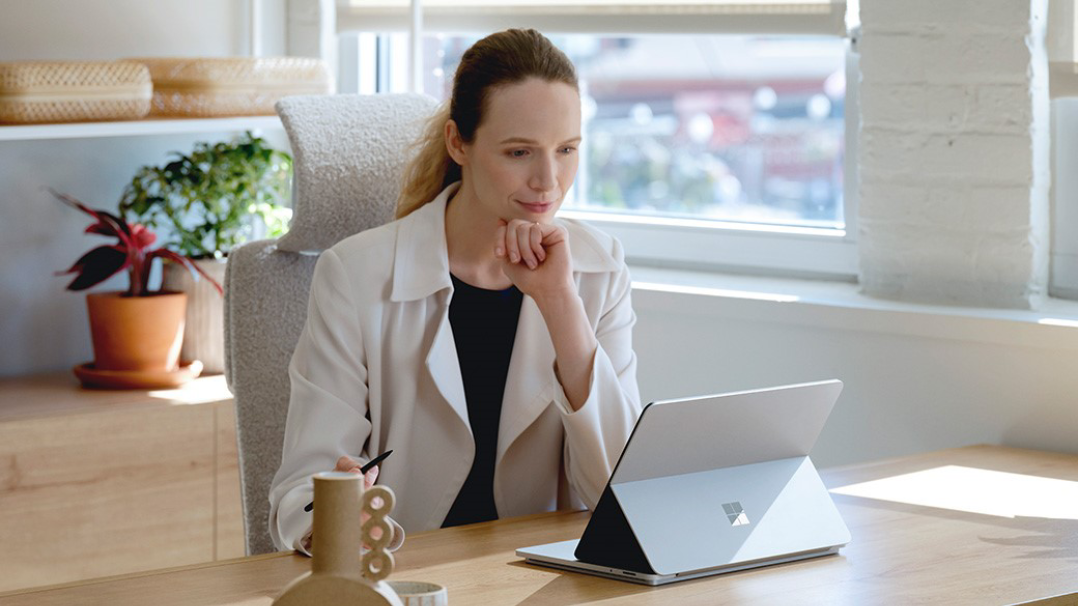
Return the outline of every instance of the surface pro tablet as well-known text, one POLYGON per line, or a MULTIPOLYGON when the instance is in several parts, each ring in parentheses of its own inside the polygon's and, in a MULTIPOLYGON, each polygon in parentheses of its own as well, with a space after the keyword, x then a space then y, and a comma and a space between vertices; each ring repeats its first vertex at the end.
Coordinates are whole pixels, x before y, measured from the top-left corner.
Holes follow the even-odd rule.
POLYGON ((529 563, 654 585, 836 553, 851 537, 808 455, 843 387, 840 381, 832 380, 725 394, 654 402, 644 409, 581 538, 520 549, 515 553, 529 563))

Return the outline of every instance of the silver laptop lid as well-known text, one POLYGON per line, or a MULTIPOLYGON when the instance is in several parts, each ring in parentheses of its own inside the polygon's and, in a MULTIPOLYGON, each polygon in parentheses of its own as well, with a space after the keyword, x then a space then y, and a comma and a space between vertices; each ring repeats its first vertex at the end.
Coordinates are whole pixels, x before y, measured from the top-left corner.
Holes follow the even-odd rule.
POLYGON ((843 386, 839 379, 693 398, 655 401, 645 408, 610 480, 614 484, 685 474, 807 455, 815 443, 843 386))

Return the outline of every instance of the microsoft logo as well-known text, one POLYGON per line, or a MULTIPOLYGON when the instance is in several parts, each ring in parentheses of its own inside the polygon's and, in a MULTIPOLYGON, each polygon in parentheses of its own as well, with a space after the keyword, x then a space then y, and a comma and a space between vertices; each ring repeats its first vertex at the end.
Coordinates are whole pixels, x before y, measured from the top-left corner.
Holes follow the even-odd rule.
POLYGON ((727 503, 723 504, 723 508, 732 526, 748 525, 750 522, 741 504, 735 501, 736 502, 727 503))

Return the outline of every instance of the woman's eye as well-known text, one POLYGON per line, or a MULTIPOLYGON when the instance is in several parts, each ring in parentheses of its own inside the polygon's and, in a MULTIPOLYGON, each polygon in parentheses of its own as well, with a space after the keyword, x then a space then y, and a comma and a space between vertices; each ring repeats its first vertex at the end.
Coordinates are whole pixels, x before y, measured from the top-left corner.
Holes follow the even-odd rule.
MULTIPOLYGON (((517 158, 522 158, 529 153, 528 150, 513 150, 507 153, 510 157, 517 158)), ((566 155, 573 153, 577 148, 570 146, 568 146, 560 149, 561 152, 566 155)))

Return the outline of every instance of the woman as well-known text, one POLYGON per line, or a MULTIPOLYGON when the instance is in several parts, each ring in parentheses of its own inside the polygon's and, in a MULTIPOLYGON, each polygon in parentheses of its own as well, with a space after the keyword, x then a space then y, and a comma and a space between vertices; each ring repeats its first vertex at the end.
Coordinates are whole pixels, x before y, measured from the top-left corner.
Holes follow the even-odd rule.
MULTIPOLYGON (((535 30, 507 30, 480 40, 465 53, 457 70, 450 102, 434 116, 407 171, 395 222, 348 237, 321 255, 312 280, 308 320, 290 363, 291 395, 281 466, 271 487, 271 535, 279 548, 308 552, 313 515, 304 509, 312 499, 312 474, 332 468, 349 471, 390 448, 395 453, 381 465, 380 479, 397 493, 395 547, 404 539, 402 529, 417 531, 545 511, 581 504, 595 505, 640 412, 630 331, 636 319, 630 304, 630 281, 619 242, 589 227, 554 217, 577 172, 581 122, 579 93, 574 68, 566 56, 535 30)), ((380 473, 375 467, 364 479, 369 486, 380 473)))

